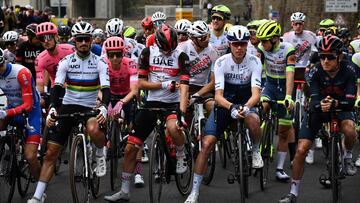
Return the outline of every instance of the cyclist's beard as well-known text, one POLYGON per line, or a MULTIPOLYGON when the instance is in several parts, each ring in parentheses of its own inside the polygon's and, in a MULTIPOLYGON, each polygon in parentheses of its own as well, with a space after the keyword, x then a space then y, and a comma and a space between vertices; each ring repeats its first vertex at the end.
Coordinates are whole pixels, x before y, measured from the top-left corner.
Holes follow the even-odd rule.
POLYGON ((48 48, 47 51, 49 52, 53 52, 55 50, 56 46, 56 43, 52 48, 48 48))

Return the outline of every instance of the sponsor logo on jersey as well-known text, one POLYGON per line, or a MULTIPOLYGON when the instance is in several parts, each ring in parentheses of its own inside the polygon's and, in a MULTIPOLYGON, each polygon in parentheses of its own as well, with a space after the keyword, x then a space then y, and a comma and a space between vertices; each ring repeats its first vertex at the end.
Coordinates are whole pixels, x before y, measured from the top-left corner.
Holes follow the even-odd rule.
POLYGON ((153 60, 153 64, 159 65, 172 66, 174 65, 174 61, 173 59, 169 59, 159 56, 158 57, 154 57, 153 60))

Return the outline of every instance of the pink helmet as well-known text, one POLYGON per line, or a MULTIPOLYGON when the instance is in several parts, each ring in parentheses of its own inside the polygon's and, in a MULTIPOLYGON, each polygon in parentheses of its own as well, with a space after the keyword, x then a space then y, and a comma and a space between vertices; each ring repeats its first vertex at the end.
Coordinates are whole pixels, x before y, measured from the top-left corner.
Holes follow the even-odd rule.
POLYGON ((112 37, 108 38, 104 43, 106 52, 107 51, 120 50, 123 50, 125 48, 124 41, 121 37, 112 37))
POLYGON ((36 27, 36 36, 44 35, 49 34, 57 34, 58 31, 56 26, 54 26, 56 25, 50 22, 45 22, 40 24, 36 27))

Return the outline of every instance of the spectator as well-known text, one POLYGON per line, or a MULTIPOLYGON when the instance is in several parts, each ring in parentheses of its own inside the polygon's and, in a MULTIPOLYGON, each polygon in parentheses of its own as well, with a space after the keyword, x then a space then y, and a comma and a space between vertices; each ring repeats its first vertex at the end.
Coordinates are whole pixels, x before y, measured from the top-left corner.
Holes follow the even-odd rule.
POLYGON ((4 34, 7 31, 11 31, 15 29, 16 25, 16 21, 17 21, 15 14, 11 8, 7 8, 9 9, 6 9, 4 19, 4 34))

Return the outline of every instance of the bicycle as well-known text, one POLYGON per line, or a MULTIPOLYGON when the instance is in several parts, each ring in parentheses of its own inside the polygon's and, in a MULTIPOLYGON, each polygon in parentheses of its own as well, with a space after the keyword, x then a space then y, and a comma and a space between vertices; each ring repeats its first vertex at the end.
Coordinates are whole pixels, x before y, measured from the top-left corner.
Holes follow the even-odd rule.
MULTIPOLYGON (((189 131, 192 138, 193 150, 193 157, 195 161, 197 157, 202 148, 202 139, 204 136, 204 132, 206 121, 207 120, 204 114, 204 100, 202 97, 198 96, 199 97, 195 97, 195 100, 193 104, 193 115, 194 115, 191 122, 190 129, 189 131)), ((212 181, 215 169, 216 161, 216 151, 217 150, 213 149, 208 159, 207 164, 207 169, 203 177, 203 179, 202 183, 206 185, 209 185, 212 181)))
POLYGON ((29 125, 27 116, 24 112, 22 115, 24 119, 23 121, 23 125, 8 125, 5 135, 4 133, 0 138, 0 181, 0 185, 5 187, 1 187, 0 202, 4 202, 11 203, 15 189, 15 185, 17 182, 17 188, 19 193, 21 197, 25 197, 26 195, 32 178, 30 172, 30 166, 24 158, 24 150, 26 130, 33 130, 33 128, 29 125))
POLYGON ((98 197, 100 182, 100 178, 96 176, 94 169, 96 168, 96 161, 92 159, 94 159, 94 152, 92 149, 93 147, 89 136, 83 133, 85 128, 87 119, 98 115, 98 110, 94 110, 84 113, 79 112, 68 114, 56 115, 51 115, 53 119, 58 120, 71 118, 77 121, 78 123, 77 127, 72 130, 73 136, 71 147, 69 168, 70 186, 72 194, 73 202, 77 203, 88 202, 90 201, 90 192, 95 199, 98 197))
POLYGON ((294 119, 293 126, 296 140, 298 140, 298 136, 301 126, 302 120, 304 116, 305 111, 304 109, 305 97, 302 87, 305 83, 305 81, 303 80, 295 80, 294 83, 296 86, 296 94, 294 108, 294 119))
MULTIPOLYGON (((187 162, 188 170, 183 174, 178 174, 175 172, 176 168, 176 158, 171 155, 171 150, 168 145, 166 140, 165 129, 165 120, 163 117, 163 113, 170 111, 176 113, 179 111, 176 109, 152 108, 139 108, 138 111, 149 111, 157 115, 157 119, 156 124, 153 135, 152 142, 150 159, 149 178, 149 183, 150 203, 161 202, 163 184, 169 184, 171 180, 171 176, 174 175, 176 184, 178 190, 182 195, 186 195, 190 193, 190 189, 192 178, 192 154, 191 141, 188 133, 186 129, 184 129, 185 143, 184 145, 185 159, 187 162)), ((178 123, 181 124, 182 122, 178 120, 178 123)))

